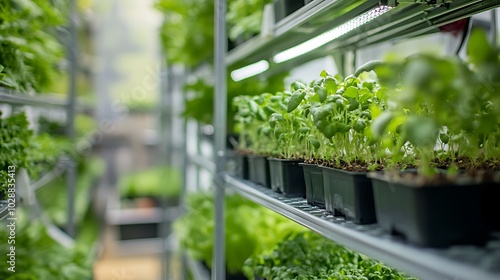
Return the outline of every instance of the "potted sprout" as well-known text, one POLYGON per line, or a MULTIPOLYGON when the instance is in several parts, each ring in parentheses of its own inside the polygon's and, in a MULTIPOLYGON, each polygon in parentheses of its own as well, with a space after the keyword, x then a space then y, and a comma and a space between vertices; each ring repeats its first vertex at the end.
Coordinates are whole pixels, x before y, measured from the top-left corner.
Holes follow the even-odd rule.
POLYGON ((253 182, 267 187, 271 187, 270 178, 269 164, 266 157, 271 154, 274 145, 270 137, 270 131, 268 121, 268 114, 263 108, 269 101, 271 94, 264 94, 260 96, 238 96, 233 99, 233 106, 237 108, 237 112, 235 116, 236 127, 240 134, 240 139, 238 151, 242 158, 240 162, 248 161, 248 179, 253 182))
MULTIPOLYGON (((315 161, 323 166, 324 199, 326 209, 336 215, 341 215, 360 224, 375 223, 375 216, 373 202, 373 193, 370 180, 366 176, 366 172, 377 168, 379 160, 375 151, 378 147, 376 143, 369 143, 365 132, 371 119, 369 108, 372 103, 380 103, 386 92, 373 80, 350 76, 343 80, 338 75, 334 77, 324 71, 320 74, 322 79, 313 84, 313 97, 306 99, 305 104, 297 107, 308 110, 308 118, 313 124, 310 137, 319 141, 313 157, 315 161)), ((313 188, 312 193, 314 202, 317 193, 313 188)))
POLYGON ((305 137, 304 130, 308 130, 307 124, 303 120, 299 113, 295 114, 287 113, 292 111, 290 108, 291 104, 298 104, 305 94, 305 85, 299 82, 294 82, 291 87, 294 93, 284 92, 280 92, 271 97, 269 105, 265 108, 272 113, 269 119, 269 129, 275 144, 275 148, 272 155, 269 159, 271 175, 271 185, 273 190, 283 193, 285 196, 296 197, 304 197, 306 194, 306 188, 302 168, 299 164, 303 162, 303 153, 308 148, 308 143, 305 137))
POLYGON ((401 234, 410 242, 422 246, 442 247, 462 243, 473 244, 484 243, 489 230, 498 226, 498 219, 490 212, 499 213, 498 204, 493 201, 499 197, 499 181, 494 170, 500 166, 499 139, 500 87, 495 83, 500 77, 500 65, 497 52, 488 44, 485 34, 473 32, 468 47, 469 63, 465 63, 457 58, 440 58, 429 55, 412 56, 403 62, 389 64, 375 69, 381 82, 389 88, 390 109, 383 112, 372 106, 373 123, 370 130, 384 149, 390 150, 390 161, 383 174, 372 173, 377 219, 383 229, 401 234), (401 172, 395 167, 415 163, 419 170, 415 172, 401 172))

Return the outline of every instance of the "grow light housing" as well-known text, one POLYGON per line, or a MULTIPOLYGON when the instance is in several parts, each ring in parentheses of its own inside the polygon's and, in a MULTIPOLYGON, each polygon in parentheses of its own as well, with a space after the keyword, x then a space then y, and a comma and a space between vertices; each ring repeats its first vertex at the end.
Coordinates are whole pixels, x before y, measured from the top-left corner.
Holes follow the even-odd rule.
POLYGON ((385 5, 381 5, 343 24, 319 35, 293 47, 280 52, 273 56, 273 61, 276 63, 281 63, 292 59, 314 50, 330 42, 355 29, 367 23, 391 10, 393 8, 385 5))
POLYGON ((247 65, 247 66, 234 70, 231 73, 231 78, 235 81, 237 82, 253 76, 257 75, 266 71, 269 69, 269 65, 268 61, 264 60, 262 60, 255 63, 247 65))

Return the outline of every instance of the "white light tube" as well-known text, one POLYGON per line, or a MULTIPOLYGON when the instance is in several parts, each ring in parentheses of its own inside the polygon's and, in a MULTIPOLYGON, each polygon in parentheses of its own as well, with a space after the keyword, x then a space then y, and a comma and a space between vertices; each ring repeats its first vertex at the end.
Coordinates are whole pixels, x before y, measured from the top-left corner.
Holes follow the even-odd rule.
POLYGON ((293 47, 278 53, 273 58, 274 62, 281 63, 297 57, 309 52, 326 44, 355 29, 369 22, 392 9, 393 8, 389 6, 382 5, 365 13, 337 27, 319 35, 293 47))
POLYGON ((268 61, 264 60, 262 60, 257 62, 238 69, 232 71, 231 74, 231 78, 235 81, 237 82, 242 80, 259 74, 264 72, 269 69, 269 65, 268 61))

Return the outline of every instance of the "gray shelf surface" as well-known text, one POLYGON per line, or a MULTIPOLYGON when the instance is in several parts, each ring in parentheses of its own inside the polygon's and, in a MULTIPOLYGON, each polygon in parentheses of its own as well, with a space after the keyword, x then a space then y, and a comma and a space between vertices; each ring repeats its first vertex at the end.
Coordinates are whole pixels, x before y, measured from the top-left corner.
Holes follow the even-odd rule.
MULTIPOLYGON (((432 5, 417 3, 426 1, 400 1, 399 5, 373 20, 339 37, 327 44, 299 57, 277 65, 272 62, 272 67, 287 69, 304 63, 313 59, 329 55, 338 49, 350 50, 393 39, 403 39, 410 38, 439 31, 439 27, 484 11, 500 6, 500 1, 494 0, 453 0, 444 5, 432 5)), ((379 6, 379 0, 356 1, 348 0, 316 0, 306 5, 274 25, 274 36, 256 36, 227 52, 226 65, 238 67, 264 59, 268 60, 278 52, 290 48, 340 25, 379 6)))
POLYGON ((398 238, 385 233, 376 225, 357 225, 342 218, 335 217, 321 208, 307 204, 306 200, 302 198, 288 198, 269 189, 245 180, 241 180, 226 174, 226 184, 243 196, 280 214, 338 243, 403 271, 411 275, 425 279, 496 280, 500 279, 500 233, 493 234, 491 239, 485 247, 465 246, 455 246, 445 249, 420 248, 409 244, 398 238))
POLYGON ((215 174, 215 170, 216 168, 215 163, 206 157, 201 155, 195 155, 188 157, 188 158, 190 162, 208 171, 213 174, 215 174))
MULTIPOLYGON (((29 105, 27 106, 48 107, 56 107, 63 108, 68 106, 68 102, 65 97, 58 97, 47 95, 35 95, 23 93, 0 87, 0 103, 2 103, 20 106, 29 105)), ((84 102, 79 102, 76 106, 76 110, 93 110, 93 106, 84 102)))

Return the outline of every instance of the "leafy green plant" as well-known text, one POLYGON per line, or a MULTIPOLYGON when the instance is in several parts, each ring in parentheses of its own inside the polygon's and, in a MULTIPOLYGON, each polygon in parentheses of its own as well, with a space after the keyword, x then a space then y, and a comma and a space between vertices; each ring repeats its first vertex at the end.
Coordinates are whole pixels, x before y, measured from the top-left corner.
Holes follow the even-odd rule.
MULTIPOLYGON (((88 209, 90 202, 89 191, 96 181, 105 171, 105 163, 102 159, 95 157, 91 158, 87 158, 81 162, 77 169, 77 176, 75 200, 75 220, 77 224, 82 221, 88 209)), ((59 225, 65 225, 67 218, 67 185, 64 176, 61 176, 39 190, 37 192, 37 198, 45 213, 54 224, 59 225)))
POLYGON ((245 263, 245 275, 250 279, 254 279, 254 275, 267 279, 273 279, 277 280, 284 279, 297 280, 314 279, 318 280, 343 279, 415 279, 375 261, 339 245, 319 235, 312 232, 307 232, 303 233, 290 235, 281 242, 270 252, 250 258, 245 263))
MULTIPOLYGON (((164 51, 165 57, 168 63, 180 63, 189 66, 196 66, 205 61, 210 61, 213 55, 214 39, 214 2, 205 0, 189 0, 185 1, 163 0, 158 0, 155 5, 156 9, 163 13, 164 17, 164 21, 160 30, 160 34, 164 51)), ((271 0, 254 0, 250 1, 240 0, 229 0, 228 5, 227 20, 229 27, 229 37, 234 40, 240 36, 248 37, 256 33, 259 33, 262 20, 262 15, 264 4, 269 3, 271 0)))
POLYGON ((37 91, 42 91, 53 82, 57 74, 56 66, 64 55, 63 48, 54 35, 55 28, 64 24, 64 18, 57 7, 63 7, 61 1, 30 0, 17 1, 13 0, 4 0, 0 6, 0 85, 9 88, 22 91, 33 89, 37 91))
POLYGON ((181 183, 180 172, 176 168, 169 166, 159 166, 122 177, 119 183, 119 192, 122 197, 148 197, 146 196, 165 198, 176 198, 180 195, 181 183))
POLYGON ((376 152, 379 148, 377 143, 370 143, 367 133, 367 128, 371 121, 371 115, 369 109, 372 104, 384 105, 386 90, 378 85, 376 78, 367 73, 362 73, 359 77, 349 76, 343 79, 338 75, 334 76, 322 71, 320 80, 311 82, 308 86, 296 82, 294 92, 288 101, 287 112, 296 116, 297 120, 302 120, 302 124, 298 131, 305 134, 303 138, 307 138, 310 144, 305 151, 305 157, 311 160, 320 160, 335 168, 363 170, 370 168, 380 160, 376 152))
MULTIPOLYGON (((56 242, 48 235, 46 227, 39 222, 30 222, 21 227, 19 222, 16 231, 16 239, 15 248, 16 260, 15 273, 7 270, 8 267, 7 262, 8 258, 7 253, 1 255, 0 258, 3 264, 0 270, 0 279, 11 280, 46 280, 59 279, 63 280, 82 279, 90 279, 92 276, 91 267, 87 261, 88 248, 66 248, 56 242)), ((7 227, 3 226, 0 229, 0 238, 7 241, 9 233, 7 227)), ((3 242, 0 245, 0 252, 10 252, 10 244, 3 242)))
POLYGON ((46 133, 33 136, 30 140, 29 153, 28 157, 29 163, 29 173, 31 178, 36 179, 40 176, 56 167, 57 164, 61 156, 71 150, 72 146, 69 140, 63 137, 53 137, 46 133))
POLYGON ((8 166, 15 166, 16 170, 23 167, 29 170, 30 162, 28 156, 30 145, 30 140, 33 134, 33 132, 28 128, 29 124, 25 114, 23 113, 10 116, 2 119, 0 111, 0 193, 7 187, 9 175, 8 174, 8 166))
POLYGON ((229 26, 229 38, 236 41, 241 36, 245 39, 260 32, 262 22, 263 12, 265 4, 273 2, 269 0, 233 0, 229 2, 228 10, 226 16, 227 22, 229 26))
POLYGON ((478 169, 498 169, 500 157, 498 145, 499 135, 499 96, 500 88, 497 81, 500 76, 500 65, 497 51, 488 43, 484 32, 473 31, 468 46, 468 62, 464 62, 454 57, 440 57, 429 55, 417 55, 402 61, 391 62, 384 66, 379 66, 376 71, 381 80, 389 89, 389 102, 394 105, 386 111, 379 114, 373 124, 372 131, 383 145, 392 151, 391 156, 394 162, 412 162, 415 158, 421 174, 428 176, 434 176, 436 166, 454 169, 463 168, 471 170, 478 169))
MULTIPOLYGON (((213 123, 213 114, 214 88, 212 84, 204 80, 200 79, 186 85, 185 90, 192 95, 187 98, 185 110, 183 114, 184 117, 194 119, 202 123, 209 124, 213 123)), ((273 92, 284 88, 284 80, 288 73, 282 73, 265 79, 260 79, 257 77, 250 78, 239 82, 234 82, 228 76, 228 87, 227 91, 228 99, 228 104, 231 104, 234 97, 242 95, 256 95, 262 92, 267 91, 273 92)), ((233 123, 235 111, 229 105, 227 109, 228 132, 232 133, 233 123)), ((236 130, 234 132, 238 133, 240 131, 236 130)))
POLYGON ((323 70, 320 80, 305 84, 297 81, 291 84, 291 92, 286 91, 273 94, 265 93, 256 97, 242 96, 234 99, 233 105, 237 110, 235 117, 239 129, 242 133, 241 149, 251 150, 256 153, 271 155, 284 158, 296 158, 324 162, 331 166, 346 169, 361 169, 376 168, 381 159, 376 152, 381 147, 375 142, 371 142, 368 127, 371 122, 370 105, 386 106, 386 90, 378 85, 376 77, 368 73, 363 73, 358 77, 350 76, 344 79, 339 76, 332 76, 323 70))
MULTIPOLYGON (((234 274, 242 271, 245 260, 254 254, 259 254, 271 249, 285 236, 290 233, 303 231, 304 228, 266 208, 257 205, 239 196, 232 195, 226 197, 226 265, 228 272, 234 274)), ((204 193, 196 193, 187 197, 187 212, 174 223, 174 230, 182 247, 188 251, 194 259, 202 261, 210 267, 212 263, 214 224, 213 218, 214 214, 213 195, 204 193)))

